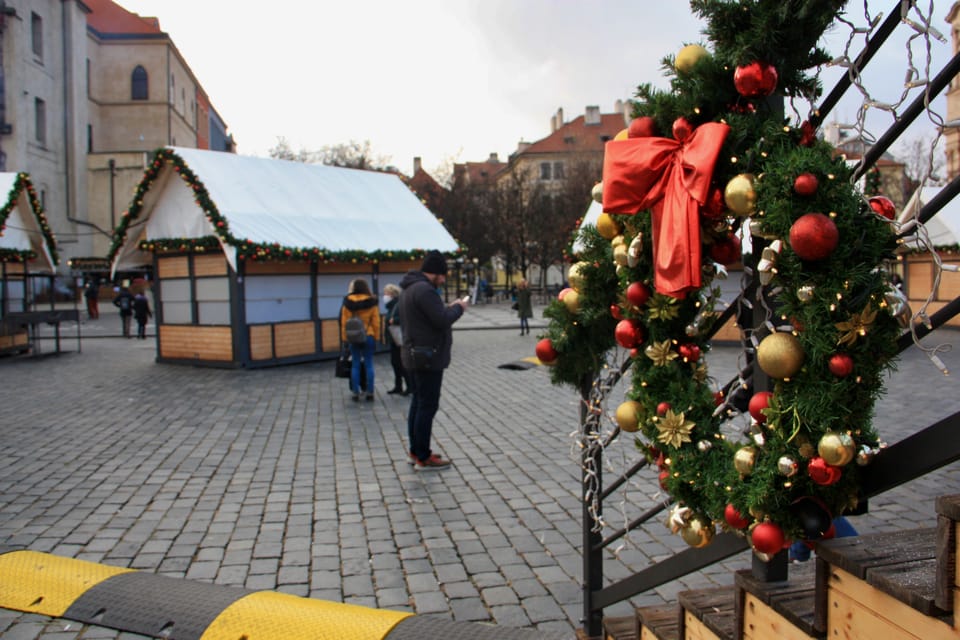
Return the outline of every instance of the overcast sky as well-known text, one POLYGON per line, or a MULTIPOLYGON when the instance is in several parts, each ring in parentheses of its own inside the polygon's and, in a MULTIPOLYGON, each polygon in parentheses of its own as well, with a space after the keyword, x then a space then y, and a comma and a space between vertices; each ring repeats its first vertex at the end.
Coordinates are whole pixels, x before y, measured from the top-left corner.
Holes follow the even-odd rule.
MULTIPOLYGON (((369 139, 373 151, 407 174, 411 173, 413 156, 421 156, 428 172, 449 161, 481 161, 494 151, 504 160, 521 140, 534 141, 549 134, 550 117, 561 107, 568 121, 583 113, 586 105, 598 105, 604 113, 612 112, 616 99, 629 100, 638 84, 646 81, 665 87, 659 60, 688 43, 701 41, 702 24, 690 14, 688 4, 680 0, 328 0, 305 2, 300 0, 115 0, 123 7, 142 16, 154 16, 172 38, 237 141, 241 154, 263 156, 284 136, 295 151, 369 139)), ((900 99, 909 51, 902 36, 873 62, 867 80, 875 97, 887 102, 900 99)), ((924 14, 932 7, 933 25, 948 38, 950 31, 944 20, 952 1, 918 0, 924 14)), ((932 54, 936 70, 950 57, 949 43, 935 43, 932 54)), ((859 101, 848 100, 833 114, 842 121, 855 118, 859 101)), ((912 46, 915 64, 922 69, 927 53, 919 39, 912 46)), ((873 109, 872 127, 880 133, 891 117, 873 109)), ((840 30, 830 38, 830 53, 842 53, 845 38, 840 30)), ((851 20, 863 23, 862 1, 851 0, 851 20)), ((827 72, 824 85, 829 91, 840 70, 827 72)), ((871 0, 871 4, 889 10, 892 0, 871 0)), ((943 115, 946 101, 940 96, 932 106, 943 115)))

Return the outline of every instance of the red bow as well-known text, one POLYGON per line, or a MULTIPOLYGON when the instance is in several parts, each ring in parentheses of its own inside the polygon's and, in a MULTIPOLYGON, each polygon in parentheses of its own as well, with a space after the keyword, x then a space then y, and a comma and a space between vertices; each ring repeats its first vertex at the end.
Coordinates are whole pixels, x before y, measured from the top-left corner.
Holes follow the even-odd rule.
POLYGON ((683 142, 667 138, 643 137, 607 142, 605 152, 603 178, 603 212, 632 215, 651 208, 655 272, 654 286, 659 293, 682 299, 687 292, 701 288, 701 252, 698 207, 706 202, 717 157, 730 128, 724 123, 707 123, 700 126, 683 142))

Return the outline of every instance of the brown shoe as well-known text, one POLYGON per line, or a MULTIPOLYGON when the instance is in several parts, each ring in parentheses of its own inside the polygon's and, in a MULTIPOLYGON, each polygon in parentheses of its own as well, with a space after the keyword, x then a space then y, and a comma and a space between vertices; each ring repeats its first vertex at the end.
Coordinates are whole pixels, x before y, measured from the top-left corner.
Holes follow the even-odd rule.
POLYGON ((418 460, 415 466, 415 470, 420 471, 445 469, 451 465, 451 461, 441 459, 439 455, 434 454, 424 461, 418 460))

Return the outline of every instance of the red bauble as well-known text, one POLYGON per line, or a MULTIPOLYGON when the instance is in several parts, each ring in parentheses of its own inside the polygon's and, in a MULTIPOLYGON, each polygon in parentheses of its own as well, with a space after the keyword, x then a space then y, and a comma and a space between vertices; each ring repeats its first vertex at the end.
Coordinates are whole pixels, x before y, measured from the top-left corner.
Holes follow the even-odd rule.
POLYGON ((667 481, 670 476, 670 471, 664 470, 659 473, 658 477, 659 485, 664 491, 668 491, 667 481))
POLYGON ((699 346, 694 344, 685 343, 680 345, 678 348, 678 353, 685 362, 693 363, 698 361, 701 355, 701 350, 699 346))
POLYGON ((628 138, 649 137, 655 136, 657 132, 655 120, 651 117, 647 116, 642 116, 631 121, 628 127, 628 138))
POLYGON ((801 196, 810 196, 816 193, 819 184, 816 176, 811 173, 802 173, 795 179, 793 189, 795 193, 801 196))
POLYGON ((629 319, 624 319, 619 321, 615 328, 615 340, 621 346, 627 349, 631 349, 635 347, 643 341, 643 329, 633 321, 629 319))
POLYGON ((726 504, 724 515, 725 520, 729 526, 735 529, 745 529, 749 524, 749 519, 743 517, 737 509, 731 504, 726 504))
POLYGON ((559 355, 552 345, 552 341, 548 338, 543 338, 537 342, 535 349, 536 356, 541 362, 548 363, 555 361, 559 355))
POLYGON ((717 187, 712 187, 708 193, 706 201, 700 209, 701 216, 710 220, 718 220, 723 219, 726 207, 723 190, 717 187))
POLYGON ((831 218, 821 213, 807 213, 795 221, 789 232, 789 240, 791 248, 802 260, 815 261, 822 260, 830 256, 837 247, 839 240, 839 231, 831 218))
POLYGON ((668 410, 672 409, 672 405, 668 402, 664 401, 659 403, 656 408, 656 413, 657 411, 658 416, 665 416, 668 410))
POLYGON ((734 84, 739 94, 749 98, 770 96, 777 87, 778 75, 775 66, 762 62, 756 61, 749 64, 737 67, 734 74, 734 84))
POLYGON ((785 541, 784 533, 778 525, 770 522, 764 522, 757 525, 753 530, 751 534, 751 540, 753 549, 759 552, 771 555, 778 553, 783 548, 785 541))
POLYGON ((852 373, 854 364, 853 359, 849 354, 843 353, 839 353, 830 357, 828 364, 828 367, 831 373, 837 377, 846 377, 852 373))
POLYGON ((679 142, 683 142, 692 135, 693 128, 687 119, 683 117, 679 117, 673 122, 672 129, 673 138, 679 142))
POLYGON ((817 456, 810 460, 807 468, 807 472, 812 481, 819 485, 828 486, 838 482, 842 474, 841 468, 827 464, 822 457, 817 456))
POLYGON ((610 307, 610 312, 613 318, 619 320, 623 319, 621 307, 613 303, 610 307))
POLYGON ((768 391, 762 391, 754 394, 751 398, 748 405, 748 410, 752 418, 759 423, 764 423, 767 418, 762 412, 762 410, 768 408, 770 399, 773 395, 773 393, 768 391))
POLYGON ((884 196, 874 196, 868 199, 868 202, 872 210, 878 215, 890 220, 894 220, 896 216, 896 208, 893 202, 888 198, 884 196))
POLYGON ((741 249, 739 237, 732 233, 728 234, 714 242, 710 247, 709 254, 712 259, 718 263, 725 265, 730 265, 741 259, 741 249))
POLYGON ((640 282, 633 282, 626 288, 626 299, 632 304, 638 307, 645 305, 649 299, 651 295, 650 289, 644 284, 640 282))
POLYGON ((722 390, 714 393, 714 398, 715 406, 719 406, 724 403, 725 397, 722 390))

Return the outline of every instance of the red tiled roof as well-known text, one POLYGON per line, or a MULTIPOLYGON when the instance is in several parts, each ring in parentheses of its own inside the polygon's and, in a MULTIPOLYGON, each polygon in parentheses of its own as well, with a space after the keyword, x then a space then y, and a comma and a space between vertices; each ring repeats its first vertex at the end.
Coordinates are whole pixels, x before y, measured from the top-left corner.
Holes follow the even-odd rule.
POLYGON ((613 139, 615 135, 626 127, 623 115, 618 113, 612 114, 600 114, 600 124, 586 124, 584 115, 582 115, 567 123, 546 137, 531 144, 517 155, 536 153, 555 153, 591 151, 602 152, 606 141, 613 139))
POLYGON ((87 24, 97 32, 107 34, 157 34, 161 33, 158 17, 142 17, 125 9, 111 0, 84 0, 91 11, 87 16, 87 24))
POLYGON ((458 163, 454 165, 454 178, 455 182, 477 185, 492 183, 497 175, 508 167, 507 163, 486 161, 484 162, 474 162, 458 163))

